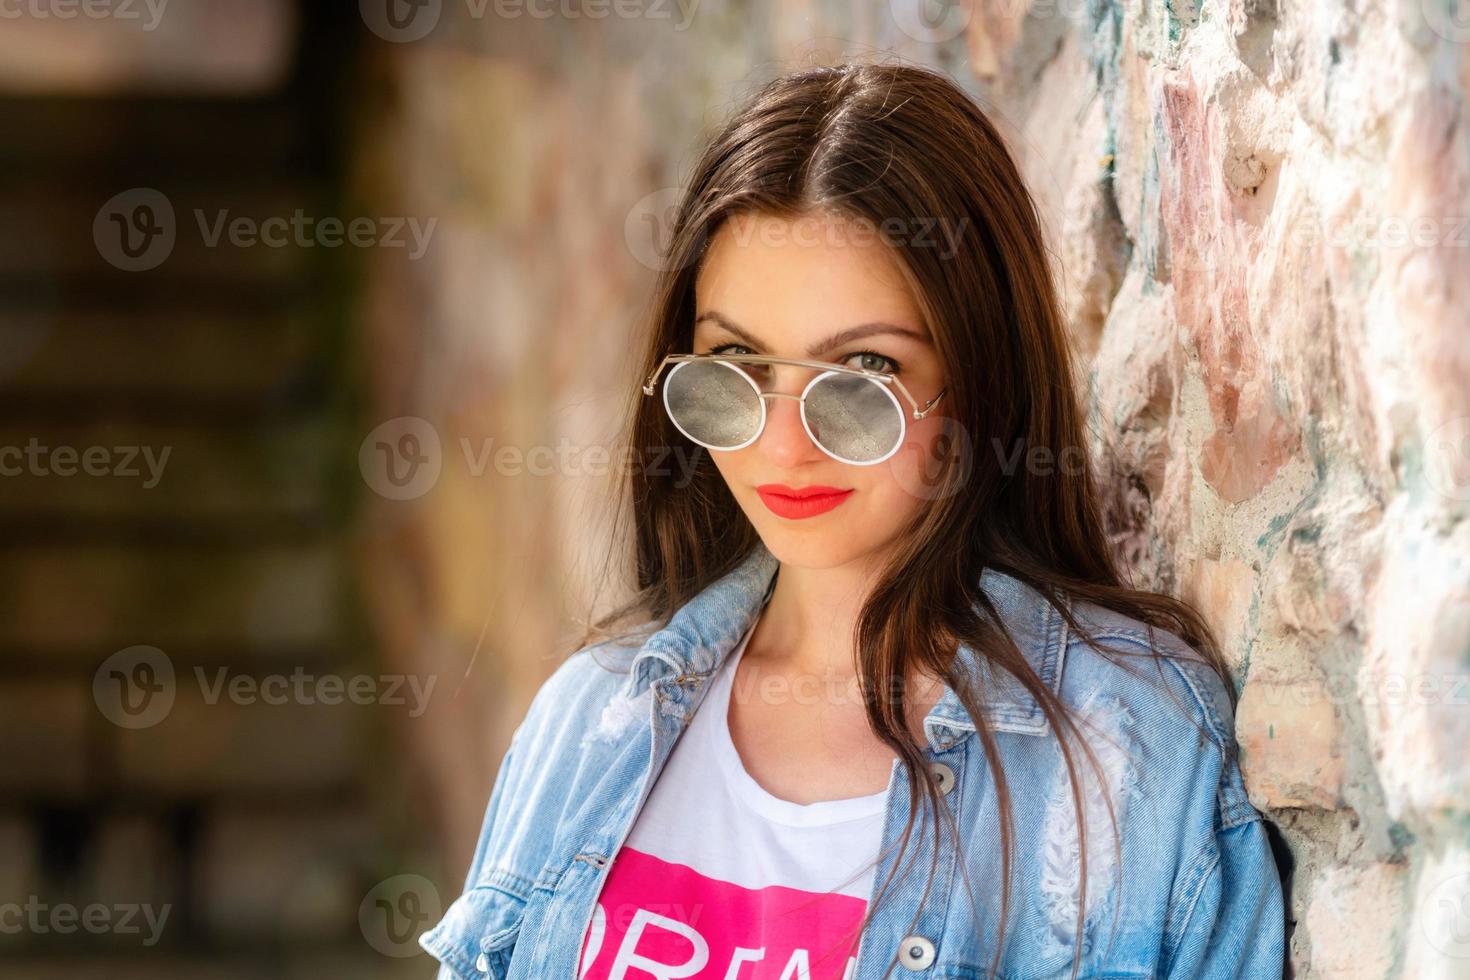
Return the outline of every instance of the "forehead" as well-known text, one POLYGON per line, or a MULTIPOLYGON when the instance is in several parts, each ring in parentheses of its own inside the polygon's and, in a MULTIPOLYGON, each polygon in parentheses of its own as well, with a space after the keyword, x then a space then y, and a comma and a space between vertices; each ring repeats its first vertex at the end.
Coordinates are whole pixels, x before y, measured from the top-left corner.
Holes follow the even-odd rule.
POLYGON ((769 215, 741 214, 726 221, 713 237, 695 285, 697 313, 715 310, 775 341, 775 336, 809 339, 854 324, 879 320, 901 324, 927 334, 922 314, 903 275, 898 254, 881 238, 877 226, 826 214, 786 220, 769 215))

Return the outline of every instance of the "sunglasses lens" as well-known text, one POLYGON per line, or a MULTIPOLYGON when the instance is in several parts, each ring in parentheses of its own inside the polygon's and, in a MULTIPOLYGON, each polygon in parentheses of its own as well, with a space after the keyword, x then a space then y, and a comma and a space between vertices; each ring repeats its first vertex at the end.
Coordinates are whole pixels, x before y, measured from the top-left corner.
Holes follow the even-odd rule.
POLYGON ((811 387, 805 403, 806 421, 816 442, 832 455, 852 463, 871 463, 881 461, 897 448, 903 432, 902 410, 891 393, 882 383, 854 375, 828 374, 811 387))
POLYGON ((739 448, 754 440, 761 424, 761 398, 748 377, 732 364, 709 361, 687 361, 677 365, 666 378, 664 389, 665 406, 672 421, 690 439, 708 448, 721 449, 739 448))

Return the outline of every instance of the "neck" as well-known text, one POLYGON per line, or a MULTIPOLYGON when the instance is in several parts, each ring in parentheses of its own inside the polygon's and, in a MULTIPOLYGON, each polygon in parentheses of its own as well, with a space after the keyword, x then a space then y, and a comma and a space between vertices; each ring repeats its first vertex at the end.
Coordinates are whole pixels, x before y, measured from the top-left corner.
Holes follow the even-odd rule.
POLYGON ((751 640, 750 652, 772 666, 790 674, 808 674, 846 679, 855 675, 853 632, 862 606, 871 590, 877 570, 876 562, 854 562, 831 568, 805 568, 782 563, 770 598, 764 609, 751 640))
MULTIPOLYGON (((879 563, 870 561, 817 570, 782 563, 770 597, 759 618, 742 659, 760 664, 760 674, 784 677, 787 682, 805 685, 816 678, 819 688, 800 687, 793 690, 843 692, 839 697, 858 697, 854 631, 858 616, 876 578, 879 563)), ((924 741, 923 719, 946 690, 943 680, 916 672, 907 696, 909 728, 916 742, 924 741)))

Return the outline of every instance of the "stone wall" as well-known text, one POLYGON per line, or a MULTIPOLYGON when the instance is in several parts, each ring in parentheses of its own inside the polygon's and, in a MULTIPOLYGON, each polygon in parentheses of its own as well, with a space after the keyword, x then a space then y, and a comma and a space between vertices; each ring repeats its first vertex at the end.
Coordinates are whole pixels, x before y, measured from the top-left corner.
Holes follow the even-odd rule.
POLYGON ((380 622, 396 656, 461 679, 454 705, 418 731, 454 889, 510 729, 568 644, 601 534, 597 479, 571 465, 542 476, 498 462, 494 449, 604 445, 625 399, 628 346, 652 280, 649 234, 706 132, 745 94, 783 68, 890 55, 946 68, 994 113, 1012 143, 1049 226, 1119 533, 1139 582, 1196 600, 1220 632, 1244 695, 1237 725, 1251 797, 1276 828, 1289 887, 1292 968, 1298 977, 1470 977, 1470 762, 1470 362, 1470 129, 1466 19, 1449 0, 1368 3, 1031 3, 958 5, 927 13, 917 2, 601 5, 478 5, 445 1, 406 26, 375 23, 377 80, 365 100, 361 185, 402 211, 439 218, 437 249, 418 263, 382 254, 362 312, 375 362, 377 416, 390 435, 437 440, 433 478, 409 493, 380 493, 367 545, 380 622))

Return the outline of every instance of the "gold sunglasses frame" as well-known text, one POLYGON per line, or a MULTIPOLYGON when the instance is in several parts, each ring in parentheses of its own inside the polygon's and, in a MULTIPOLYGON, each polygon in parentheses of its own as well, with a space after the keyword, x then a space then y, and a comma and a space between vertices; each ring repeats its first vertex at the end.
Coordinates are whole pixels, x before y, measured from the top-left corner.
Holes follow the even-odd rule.
MULTIPOLYGON (((820 380, 828 374, 855 375, 898 390, 911 405, 913 420, 923 420, 947 391, 947 386, 921 407, 914 397, 896 376, 858 368, 852 368, 823 361, 765 355, 669 354, 663 358, 642 387, 644 396, 652 396, 655 392, 658 378, 669 363, 708 361, 736 365, 744 363, 789 365, 810 368, 820 372, 805 385, 800 395, 778 392, 761 391, 758 385, 753 385, 762 402, 762 419, 756 437, 764 430, 766 415, 764 408, 766 398, 788 398, 804 403, 807 392, 820 380)), ((854 465, 871 465, 888 458, 901 445, 903 435, 901 431, 898 443, 887 455, 870 463, 844 459, 832 453, 813 437, 813 442, 825 453, 838 461, 854 465)), ((743 375, 754 384, 754 380, 747 372, 741 371, 743 375)), ((803 404, 803 426, 806 423, 803 404)), ((900 419, 904 421, 904 414, 900 410, 900 419)))

